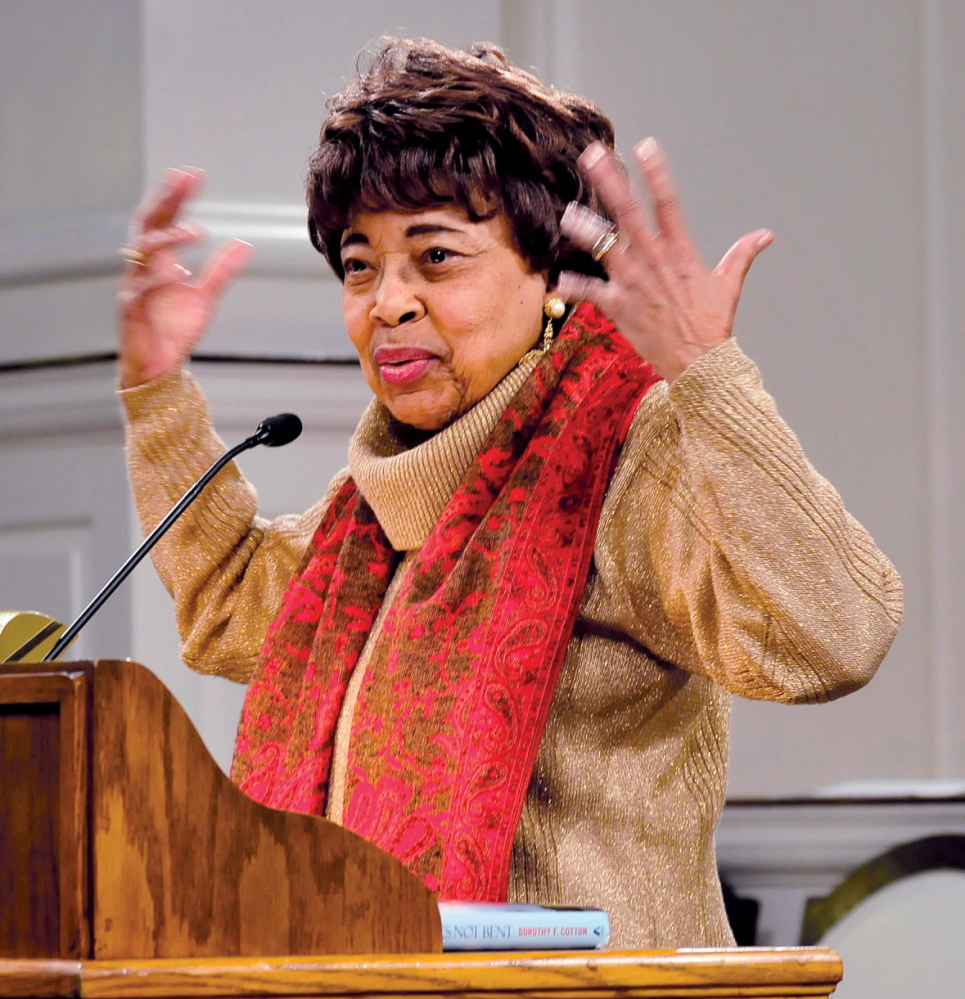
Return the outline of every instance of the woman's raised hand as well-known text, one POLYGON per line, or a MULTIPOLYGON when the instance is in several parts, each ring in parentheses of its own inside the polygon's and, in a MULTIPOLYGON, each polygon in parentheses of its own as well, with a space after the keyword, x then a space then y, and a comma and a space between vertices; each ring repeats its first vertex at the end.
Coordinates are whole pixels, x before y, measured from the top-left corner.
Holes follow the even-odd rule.
POLYGON ((616 223, 616 231, 607 221, 580 204, 569 205, 561 221, 561 231, 578 246, 593 253, 606 269, 609 281, 565 271, 560 276, 556 291, 566 301, 588 300, 596 305, 614 322, 629 342, 669 383, 675 380, 692 362, 730 337, 745 276, 758 253, 772 243, 773 234, 764 228, 744 236, 735 243, 712 272, 704 264, 688 232, 661 150, 652 138, 639 143, 633 153, 653 205, 653 226, 614 153, 598 142, 590 145, 580 158, 580 165, 616 223))
POLYGON ((119 288, 120 330, 119 358, 121 387, 129 388, 169 372, 188 357, 209 326, 219 298, 250 258, 251 245, 239 240, 232 240, 217 248, 204 265, 198 279, 192 282, 190 272, 179 262, 178 249, 198 241, 204 234, 200 227, 177 219, 186 201, 202 187, 204 172, 192 169, 167 171, 160 188, 141 203, 132 219, 128 243, 121 254, 128 262, 119 288))

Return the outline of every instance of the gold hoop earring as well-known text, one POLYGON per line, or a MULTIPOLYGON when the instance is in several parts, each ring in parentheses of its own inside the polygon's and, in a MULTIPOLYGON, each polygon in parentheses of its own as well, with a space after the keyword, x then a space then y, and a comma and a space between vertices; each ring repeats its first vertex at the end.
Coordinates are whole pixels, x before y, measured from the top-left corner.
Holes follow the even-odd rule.
POLYGON ((566 309, 566 305, 562 299, 554 296, 546 300, 544 304, 544 312, 547 317, 547 321, 543 331, 542 345, 541 349, 544 351, 548 349, 552 342, 555 334, 554 321, 560 319, 565 313, 566 309))

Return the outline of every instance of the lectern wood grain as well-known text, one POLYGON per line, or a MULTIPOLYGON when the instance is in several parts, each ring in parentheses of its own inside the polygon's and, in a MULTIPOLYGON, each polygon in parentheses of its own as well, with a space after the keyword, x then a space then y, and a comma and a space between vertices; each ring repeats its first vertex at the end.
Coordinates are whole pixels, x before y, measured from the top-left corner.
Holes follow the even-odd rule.
POLYGON ((215 765, 183 710, 154 676, 135 663, 104 662, 96 664, 24 664, 0 666, 0 953, 0 957, 44 957, 112 959, 275 955, 289 953, 388 953, 441 951, 438 907, 427 888, 394 859, 358 837, 322 819, 266 808, 246 798, 215 765))
POLYGON ((440 949, 437 908, 428 890, 396 861, 347 831, 316 818, 257 806, 226 779, 205 750, 196 731, 164 686, 151 675, 140 675, 124 663, 100 663, 97 668, 94 702, 95 730, 93 768, 98 777, 93 789, 94 885, 93 937, 95 958, 244 954, 400 952, 421 939, 420 950, 440 949))

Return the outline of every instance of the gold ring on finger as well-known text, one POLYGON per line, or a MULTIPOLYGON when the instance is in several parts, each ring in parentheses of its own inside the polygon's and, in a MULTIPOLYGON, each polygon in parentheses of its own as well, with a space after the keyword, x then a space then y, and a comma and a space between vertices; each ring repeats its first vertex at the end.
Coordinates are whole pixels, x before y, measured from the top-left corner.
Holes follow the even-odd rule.
POLYGON ((124 245, 118 252, 121 258, 132 265, 139 267, 146 267, 148 260, 147 254, 141 249, 135 246, 129 245, 124 245))
POLYGON ((603 258, 613 247, 617 242, 619 238, 619 232, 615 229, 609 229, 600 236, 593 245, 590 251, 590 255, 594 261, 600 262, 603 258))

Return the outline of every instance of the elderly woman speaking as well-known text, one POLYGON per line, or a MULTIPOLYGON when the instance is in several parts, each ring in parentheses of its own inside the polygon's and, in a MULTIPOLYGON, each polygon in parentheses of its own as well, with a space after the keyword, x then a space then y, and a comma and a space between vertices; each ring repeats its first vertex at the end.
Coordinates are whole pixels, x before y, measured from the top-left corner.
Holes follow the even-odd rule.
MULTIPOLYGON (((187 665, 248 684, 232 775, 247 793, 268 805, 327 816, 393 853, 444 898, 597 905, 610 911, 618 947, 714 946, 732 944, 715 869, 713 834, 724 797, 730 695, 806 704, 836 698, 865 684, 886 652, 901 616, 900 582, 894 570, 805 457, 731 333, 743 279, 772 234, 761 229, 738 240, 713 271, 705 267, 686 229, 661 151, 649 138, 633 151, 653 212, 638 201, 614 153, 612 125, 589 101, 544 86, 490 45, 462 53, 432 43, 388 40, 357 79, 331 100, 307 179, 310 237, 342 282, 344 322, 375 398, 350 441, 348 467, 307 514, 264 522, 249 486, 231 465, 156 550, 156 566, 174 596, 187 665)), ((178 263, 178 250, 201 235, 180 216, 202 175, 173 170, 134 217, 121 293, 121 381, 128 420, 130 469, 143 523, 150 528, 222 448, 185 361, 207 326, 217 299, 248 258, 246 244, 228 242, 193 280, 178 263)))

